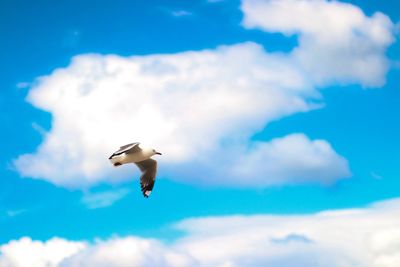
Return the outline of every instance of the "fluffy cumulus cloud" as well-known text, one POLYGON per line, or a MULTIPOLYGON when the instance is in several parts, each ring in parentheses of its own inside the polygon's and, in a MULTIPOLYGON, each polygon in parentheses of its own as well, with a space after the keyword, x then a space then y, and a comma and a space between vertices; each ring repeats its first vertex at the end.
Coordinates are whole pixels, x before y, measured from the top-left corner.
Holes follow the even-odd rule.
POLYGON ((280 56, 267 54, 258 44, 247 43, 233 46, 197 52, 188 52, 172 55, 160 55, 126 58, 117 56, 85 55, 76 57, 68 68, 55 70, 51 75, 39 79, 38 85, 29 92, 28 99, 34 106, 49 112, 53 115, 52 128, 35 154, 22 155, 15 163, 23 175, 44 178, 58 184, 92 183, 107 178, 110 167, 107 157, 120 145, 137 140, 154 147, 166 155, 160 158, 165 162, 176 163, 198 160, 210 153, 217 156, 223 140, 232 144, 241 143, 248 138, 250 134, 262 128, 267 122, 295 112, 306 111, 314 106, 304 98, 316 94, 298 72, 280 56))
MULTIPOLYGON (((229 179, 233 183, 246 185, 250 176, 252 182, 260 185, 293 184, 307 182, 322 182, 326 184, 334 182, 339 177, 348 177, 350 174, 347 160, 339 155, 334 151, 329 143, 323 140, 310 140, 303 134, 293 134, 280 138, 274 139, 269 142, 256 142, 250 150, 241 152, 235 162, 230 169, 231 175, 229 179), (269 179, 265 179, 264 175, 268 175, 269 179)), ((230 173, 227 169, 225 173, 230 173)))
POLYGON ((34 267, 54 267, 59 266, 59 263, 70 256, 77 253, 86 247, 86 244, 82 242, 78 242, 70 241, 59 238, 54 238, 45 242, 37 241, 33 241, 32 239, 25 237, 16 241, 12 241, 7 244, 0 246, 0 267, 23 267, 27 266, 34 267))
POLYGON ((248 28, 258 28, 268 32, 281 32, 287 35, 299 34, 299 46, 295 48, 291 55, 295 61, 300 65, 317 84, 322 85, 332 81, 343 82, 358 82, 367 88, 384 85, 385 75, 389 66, 388 61, 385 56, 386 49, 394 40, 393 34, 394 28, 393 22, 384 14, 377 12, 370 17, 366 16, 361 9, 353 5, 336 1, 318 0, 245 0, 241 3, 244 14, 243 25, 248 28))
POLYGON ((295 184, 308 183, 328 185, 332 184, 339 178, 351 177, 348 161, 343 157, 337 154, 330 144, 326 141, 321 139, 311 140, 305 135, 300 133, 297 133, 274 139, 268 142, 255 141, 249 146, 237 146, 233 149, 225 149, 219 153, 219 159, 212 158, 211 162, 194 162, 178 169, 173 165, 165 169, 178 175, 174 179, 182 179, 182 182, 189 177, 199 183, 204 184, 227 185, 233 187, 263 187, 286 184, 295 184), (204 172, 199 172, 195 165, 199 165, 204 164, 203 168, 212 173, 212 176, 204 175, 204 172))
POLYGON ((186 233, 181 237, 167 244, 157 239, 141 238, 132 236, 124 237, 115 237, 108 240, 98 240, 94 242, 79 242, 60 239, 52 239, 46 242, 34 241, 26 237, 0 246, 0 267, 67 267, 90 266, 108 267, 171 266, 177 267, 192 266, 224 267, 243 266, 275 266, 352 267, 356 266, 371 267, 396 267, 400 265, 400 199, 377 203, 367 208, 329 211, 306 215, 286 215, 280 216, 270 215, 214 217, 183 220, 174 226, 186 233))
POLYGON ((183 252, 177 251, 173 248, 169 248, 157 240, 134 237, 126 237, 124 238, 115 238, 105 241, 98 241, 87 248, 82 250, 66 259, 60 262, 55 266, 66 267, 90 266, 109 267, 113 266, 118 267, 132 267, 136 266, 147 267, 158 266, 162 267, 167 266, 181 267, 188 266, 192 266, 194 261, 189 255, 185 255, 183 252))
POLYGON ((28 101, 36 107, 51 113, 53 118, 51 130, 45 134, 43 142, 34 153, 22 155, 14 162, 18 170, 24 176, 48 180, 58 185, 74 187, 88 186, 96 183, 115 181, 132 177, 127 168, 111 169, 106 157, 122 144, 138 141, 151 146, 164 153, 160 160, 163 170, 173 170, 174 175, 165 175, 190 182, 215 183, 245 186, 264 186, 274 184, 305 182, 318 182, 327 183, 349 175, 347 163, 325 140, 311 140, 301 135, 289 135, 273 141, 254 143, 250 141, 252 136, 261 130, 270 122, 295 113, 308 111, 320 106, 321 98, 316 88, 324 81, 356 82, 367 86, 380 85, 384 80, 386 69, 385 49, 392 39, 390 32, 391 21, 380 13, 368 18, 356 7, 346 4, 317 1, 244 1, 242 7, 245 16, 243 24, 247 27, 258 27, 268 31, 300 34, 300 44, 290 53, 268 53, 260 45, 251 42, 219 47, 208 50, 184 52, 173 54, 124 57, 113 55, 103 55, 91 54, 76 56, 68 67, 56 70, 49 75, 38 78, 28 95, 28 101), (313 25, 326 25, 333 36, 343 36, 332 43, 330 35, 313 25), (314 9, 322 9, 328 16, 316 15, 311 22, 306 21, 314 9), (267 20, 258 10, 275 14, 267 20), (329 15, 331 11, 346 20, 335 20, 329 15), (247 157, 228 157, 242 151, 247 157), (298 23, 289 22, 288 13, 295 19, 298 23), (236 168, 239 158, 244 164, 236 168), (251 178, 257 173, 257 184, 251 178))

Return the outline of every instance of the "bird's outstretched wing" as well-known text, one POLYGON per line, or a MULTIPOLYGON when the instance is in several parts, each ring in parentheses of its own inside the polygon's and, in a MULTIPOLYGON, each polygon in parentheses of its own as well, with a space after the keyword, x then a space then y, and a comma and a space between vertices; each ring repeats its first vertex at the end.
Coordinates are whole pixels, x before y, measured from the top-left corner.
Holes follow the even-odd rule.
POLYGON ((135 143, 128 144, 120 147, 120 149, 113 153, 109 158, 110 159, 114 156, 119 155, 123 153, 133 153, 139 150, 140 150, 139 145, 140 144, 139 142, 135 142, 135 143))
POLYGON ((145 198, 149 197, 154 186, 155 181, 157 172, 157 161, 154 160, 150 158, 150 159, 135 163, 139 168, 141 170, 142 174, 140 178, 141 189, 143 194, 145 198))

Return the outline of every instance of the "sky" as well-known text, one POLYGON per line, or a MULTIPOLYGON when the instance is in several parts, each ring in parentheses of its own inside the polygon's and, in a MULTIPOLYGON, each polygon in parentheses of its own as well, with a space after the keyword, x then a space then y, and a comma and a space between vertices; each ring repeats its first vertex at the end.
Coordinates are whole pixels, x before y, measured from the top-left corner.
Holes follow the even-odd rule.
POLYGON ((396 267, 400 265, 400 209, 399 176, 400 50, 398 40, 400 29, 400 7, 397 1, 260 0, 126 1, 52 1, 2 0, 0 4, 0 122, 2 126, 0 164, 0 267, 155 266, 198 266, 233 267, 239 266, 396 267), (114 168, 107 159, 120 146, 132 142, 140 142, 159 151, 157 180, 150 199, 143 198, 139 184, 140 171, 133 164, 114 168))

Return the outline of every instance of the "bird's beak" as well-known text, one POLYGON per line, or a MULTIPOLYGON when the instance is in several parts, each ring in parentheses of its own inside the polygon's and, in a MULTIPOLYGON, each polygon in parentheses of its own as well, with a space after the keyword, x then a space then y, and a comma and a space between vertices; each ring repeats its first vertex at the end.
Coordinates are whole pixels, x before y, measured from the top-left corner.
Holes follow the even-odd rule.
POLYGON ((155 152, 155 154, 160 155, 161 155, 163 154, 159 152, 155 152))

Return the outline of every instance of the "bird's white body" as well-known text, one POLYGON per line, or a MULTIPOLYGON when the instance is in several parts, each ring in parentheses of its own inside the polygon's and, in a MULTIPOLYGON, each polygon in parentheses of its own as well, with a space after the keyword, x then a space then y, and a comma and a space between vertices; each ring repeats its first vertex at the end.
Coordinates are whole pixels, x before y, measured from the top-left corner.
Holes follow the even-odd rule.
POLYGON ((153 149, 145 149, 145 148, 133 153, 128 153, 130 154, 122 153, 121 155, 117 155, 111 158, 110 160, 113 165, 120 165, 128 163, 133 163, 140 162, 144 160, 148 159, 155 154, 153 149))
POLYGON ((137 165, 140 170, 142 174, 140 177, 140 183, 143 196, 147 198, 151 193, 155 182, 157 170, 157 161, 151 158, 153 156, 162 154, 153 149, 145 148, 141 148, 138 142, 122 146, 115 152, 109 157, 110 162, 116 167, 125 164, 129 163, 133 163, 137 165))

